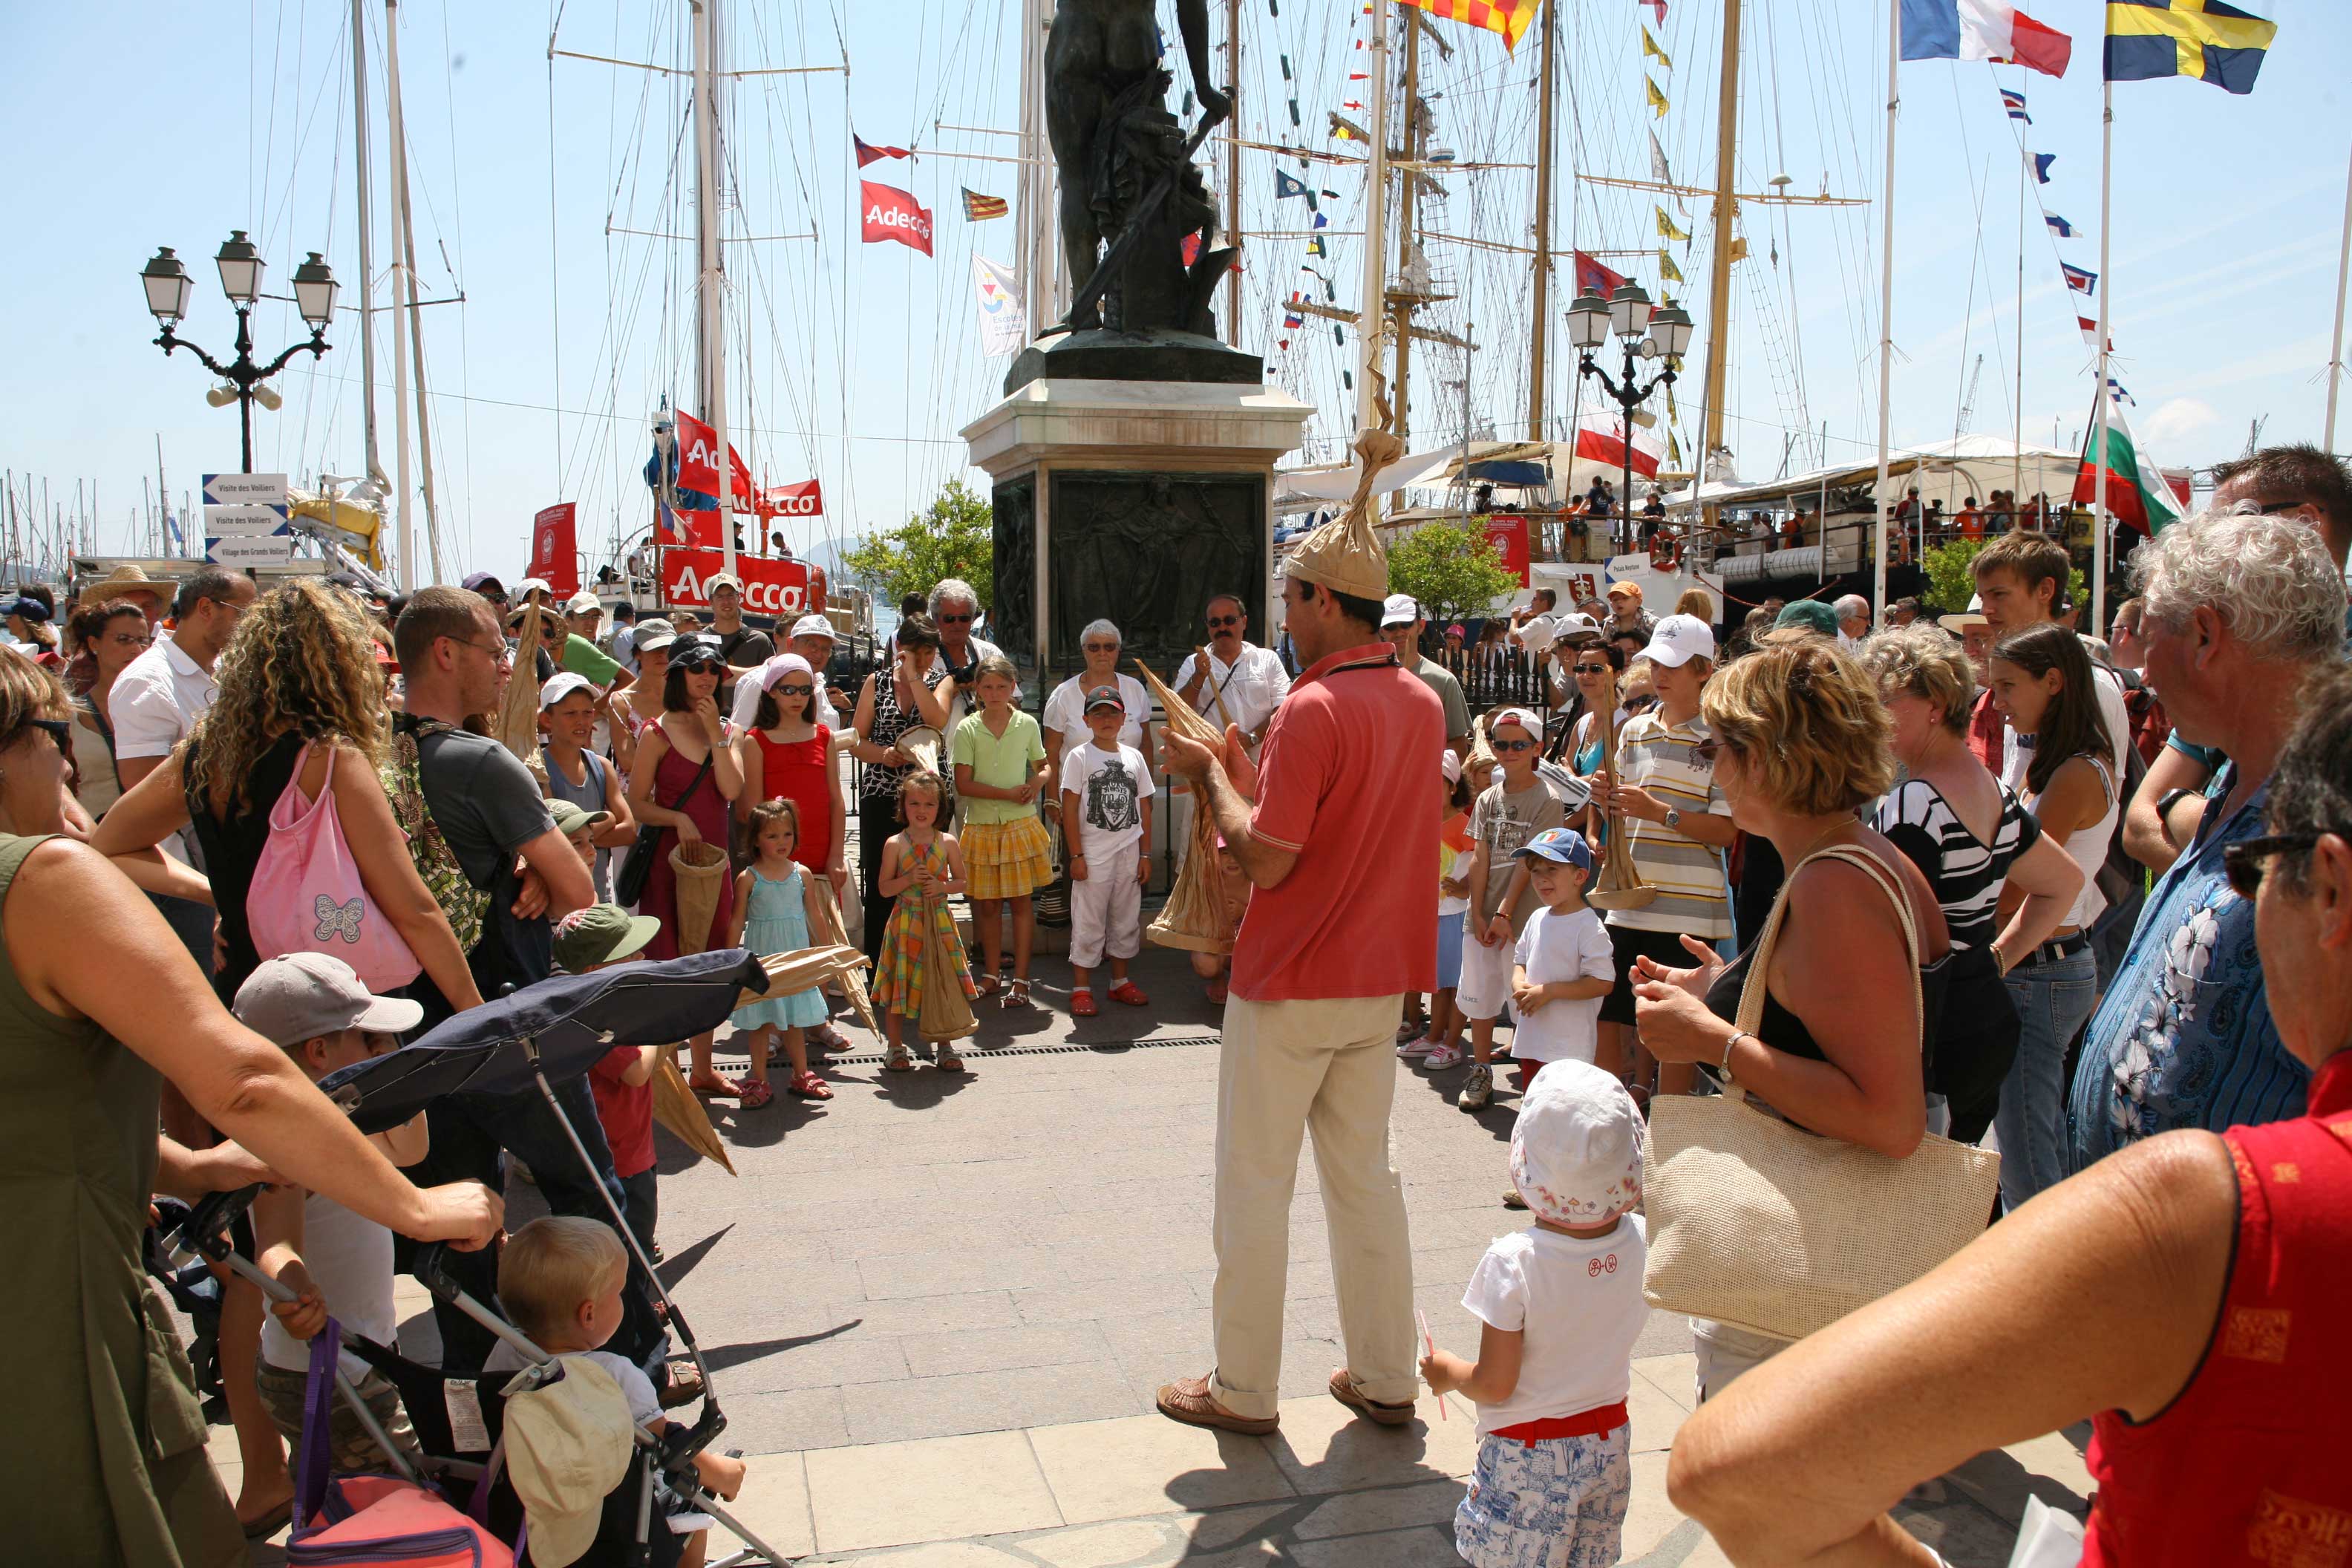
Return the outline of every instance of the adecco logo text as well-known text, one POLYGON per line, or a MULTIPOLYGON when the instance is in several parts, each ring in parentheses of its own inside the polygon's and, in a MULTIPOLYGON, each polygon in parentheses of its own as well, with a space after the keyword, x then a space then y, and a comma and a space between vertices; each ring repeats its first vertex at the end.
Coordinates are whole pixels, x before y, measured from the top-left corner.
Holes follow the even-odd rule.
MULTIPOLYGON (((752 613, 770 616, 799 616, 807 606, 806 584, 752 578, 744 583, 743 606, 752 613)), ((673 600, 699 605, 709 602, 704 576, 690 564, 684 568, 668 594, 673 600)))
POLYGON ((928 216, 919 210, 912 211, 885 206, 878 202, 868 207, 865 216, 865 224, 870 227, 906 229, 919 236, 927 243, 932 238, 932 225, 928 216))

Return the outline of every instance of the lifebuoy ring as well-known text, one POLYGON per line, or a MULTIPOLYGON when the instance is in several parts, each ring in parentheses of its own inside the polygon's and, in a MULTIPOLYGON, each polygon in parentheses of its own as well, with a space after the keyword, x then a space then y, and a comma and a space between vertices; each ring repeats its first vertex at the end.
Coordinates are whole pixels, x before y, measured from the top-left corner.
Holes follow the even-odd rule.
POLYGON ((1679 542, 1662 532, 1653 542, 1650 548, 1650 563, 1654 570, 1670 572, 1676 570, 1679 564, 1679 542))

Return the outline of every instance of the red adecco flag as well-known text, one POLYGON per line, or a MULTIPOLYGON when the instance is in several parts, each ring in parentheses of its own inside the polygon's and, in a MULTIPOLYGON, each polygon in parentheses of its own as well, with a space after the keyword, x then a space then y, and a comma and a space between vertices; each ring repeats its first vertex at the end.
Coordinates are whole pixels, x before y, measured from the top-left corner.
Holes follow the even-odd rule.
POLYGON ((813 517, 824 515, 820 481, 814 479, 798 483, 767 488, 758 494, 757 513, 762 519, 781 517, 813 517))
POLYGON ((863 238, 866 243, 894 241, 908 246, 929 257, 932 253, 933 216, 908 192, 875 182, 862 181, 863 238))
POLYGON ((569 597, 579 590, 574 503, 560 503, 541 510, 535 515, 532 534, 532 549, 526 574, 547 582, 558 598, 569 597))
MULTIPOLYGON (((710 510, 715 510, 719 491, 716 432, 712 427, 680 409, 675 412, 677 447, 677 489, 710 498, 710 510)), ((752 488, 747 465, 730 442, 728 452, 734 502, 748 508, 752 502, 752 488)))
POLYGON ((1591 256, 1580 250, 1573 253, 1575 288, 1580 292, 1587 289, 1596 290, 1606 300, 1616 288, 1625 284, 1626 277, 1608 268, 1591 256))

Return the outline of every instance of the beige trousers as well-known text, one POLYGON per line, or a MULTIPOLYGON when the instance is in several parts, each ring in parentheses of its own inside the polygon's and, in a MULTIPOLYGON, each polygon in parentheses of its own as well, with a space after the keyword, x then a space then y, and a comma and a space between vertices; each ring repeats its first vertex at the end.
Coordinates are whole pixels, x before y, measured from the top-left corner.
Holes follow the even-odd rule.
POLYGON ((1410 1241, 1401 1184, 1390 1157, 1389 1127, 1396 1070, 1392 1047, 1402 995, 1257 1003, 1233 996, 1226 1005, 1219 1083, 1214 1238, 1219 1265, 1213 1305, 1216 1361, 1211 1393, 1227 1410, 1254 1419, 1276 1415, 1283 1336, 1289 1214, 1304 1131, 1312 1129, 1348 1368, 1364 1395, 1382 1403, 1410 1403, 1418 1393, 1410 1241))

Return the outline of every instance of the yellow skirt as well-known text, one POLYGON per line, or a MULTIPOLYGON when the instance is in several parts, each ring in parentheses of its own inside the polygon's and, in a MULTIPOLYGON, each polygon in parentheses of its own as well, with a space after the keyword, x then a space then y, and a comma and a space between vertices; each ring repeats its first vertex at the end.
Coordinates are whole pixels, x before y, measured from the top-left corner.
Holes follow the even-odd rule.
POLYGON ((961 845, 968 878, 968 897, 980 901, 1027 896, 1053 880, 1052 843, 1039 817, 1034 814, 1003 824, 967 823, 961 845))

